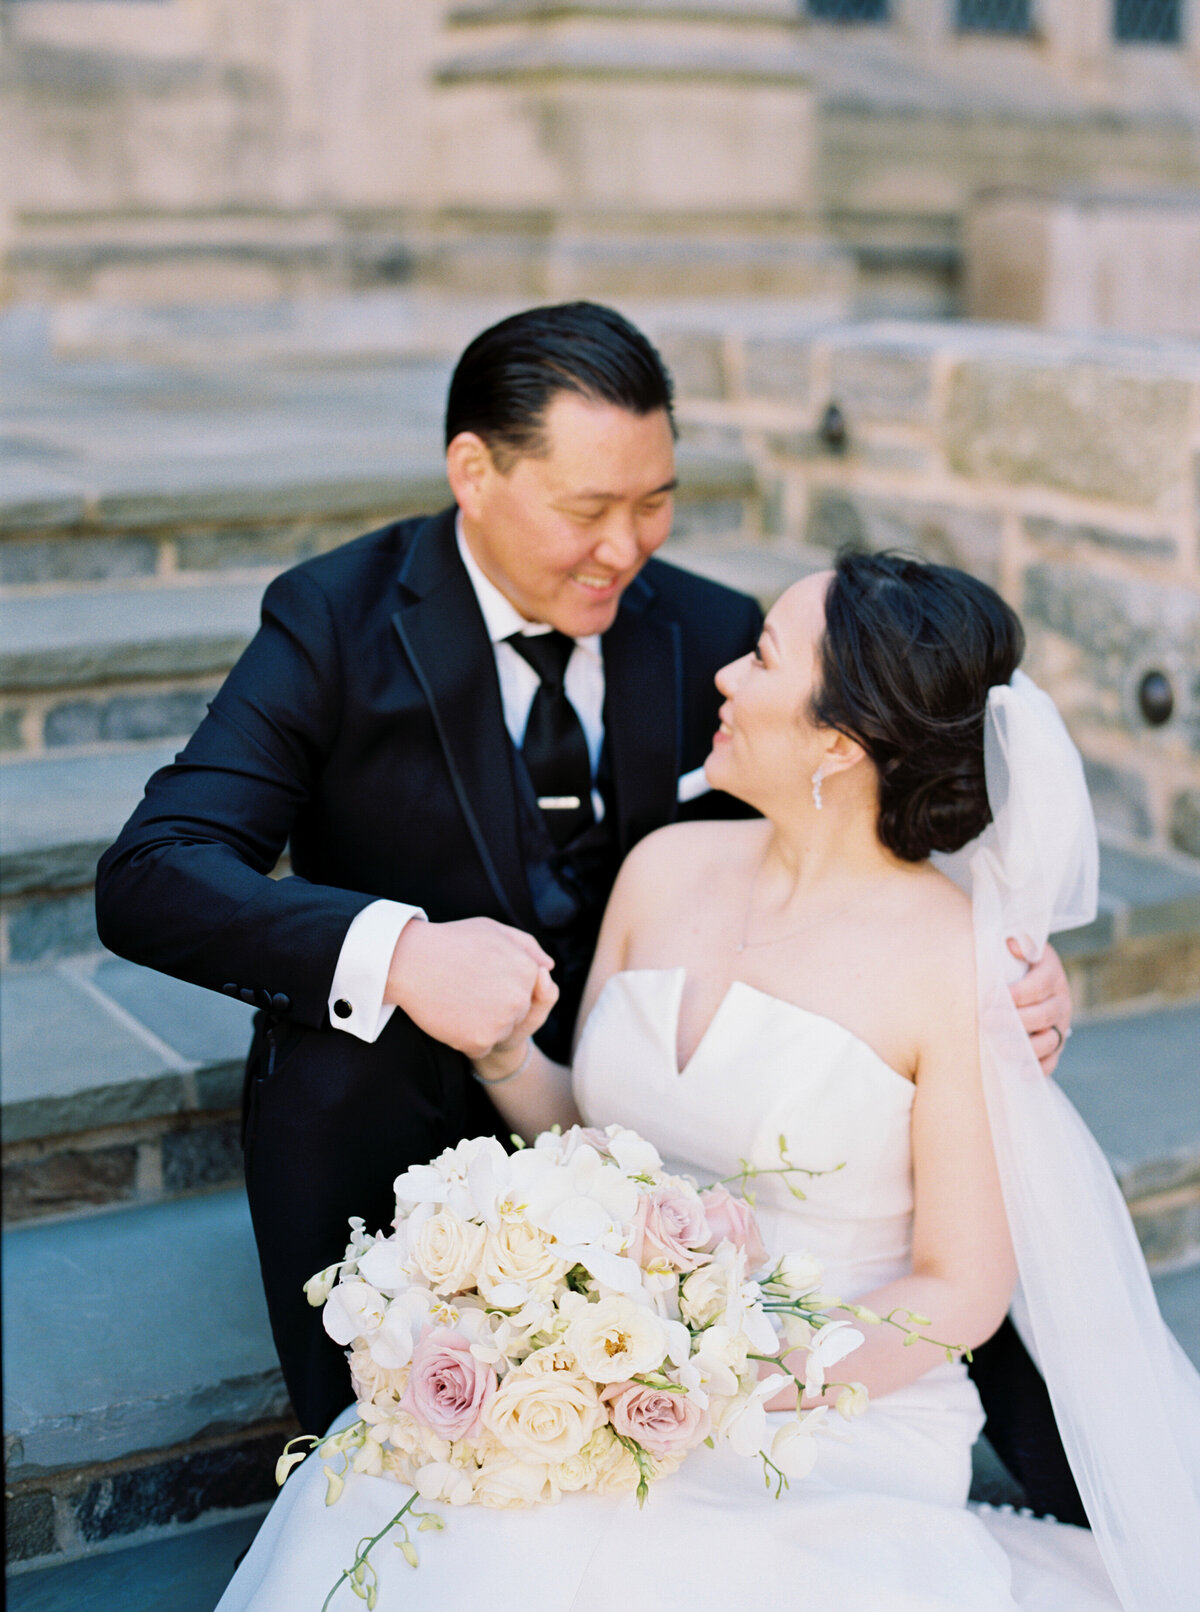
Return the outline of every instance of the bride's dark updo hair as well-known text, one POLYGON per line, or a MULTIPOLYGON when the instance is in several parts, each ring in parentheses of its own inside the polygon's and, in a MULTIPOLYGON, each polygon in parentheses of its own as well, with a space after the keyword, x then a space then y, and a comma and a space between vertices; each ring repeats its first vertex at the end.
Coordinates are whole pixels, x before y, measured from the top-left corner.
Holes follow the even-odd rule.
POLYGON ((986 793, 983 740, 986 699, 992 685, 1008 683, 1024 651, 1024 634, 1017 616, 994 590, 965 572, 892 553, 840 553, 826 599, 826 626, 820 650, 819 685, 812 698, 811 715, 818 724, 838 730, 861 744, 879 774, 879 840, 898 857, 916 863, 936 851, 956 851, 982 831, 992 819, 986 793))

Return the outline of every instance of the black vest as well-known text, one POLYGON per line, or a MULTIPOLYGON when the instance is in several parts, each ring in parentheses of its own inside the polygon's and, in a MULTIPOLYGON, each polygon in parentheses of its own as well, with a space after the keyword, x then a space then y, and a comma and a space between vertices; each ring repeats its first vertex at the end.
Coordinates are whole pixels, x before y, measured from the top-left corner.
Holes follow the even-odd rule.
POLYGON ((547 829, 524 760, 514 744, 511 748, 518 804, 522 854, 530 895, 538 920, 537 939, 555 959, 554 978, 560 992, 557 1004, 536 1039, 543 1051, 558 1062, 569 1063, 576 1018, 605 906, 620 864, 607 740, 602 751, 595 785, 606 807, 602 822, 592 824, 562 849, 556 846, 547 829))

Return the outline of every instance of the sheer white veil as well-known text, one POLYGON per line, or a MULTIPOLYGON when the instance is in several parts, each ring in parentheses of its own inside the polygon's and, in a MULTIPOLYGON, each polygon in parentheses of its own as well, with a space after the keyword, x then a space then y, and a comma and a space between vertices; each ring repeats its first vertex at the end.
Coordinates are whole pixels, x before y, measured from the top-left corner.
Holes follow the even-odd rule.
POLYGON ((1162 1321, 1138 1241, 1117 1184, 1096 1142, 1061 1089, 1042 1075, 1008 992, 1012 961, 1005 938, 1017 936, 1030 960, 1039 955, 1050 933, 1090 922, 1096 910, 1098 856, 1094 824, 1080 758, 1051 699, 1019 670, 1010 684, 989 691, 985 731, 986 777, 993 822, 977 840, 940 864, 971 894, 975 929, 982 1066, 987 1105, 1020 1280, 1013 1311, 1046 1380, 1065 1448, 1104 1562, 1126 1612, 1193 1612, 1200 1603, 1200 1378, 1162 1321))

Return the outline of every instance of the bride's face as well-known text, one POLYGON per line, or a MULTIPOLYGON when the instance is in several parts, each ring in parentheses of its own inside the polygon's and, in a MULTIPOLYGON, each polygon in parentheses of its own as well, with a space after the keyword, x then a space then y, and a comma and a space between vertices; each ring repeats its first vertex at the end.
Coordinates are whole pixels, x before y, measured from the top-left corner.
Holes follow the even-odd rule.
POLYGON ((825 597, 834 573, 827 571, 809 576, 786 591, 769 612, 757 649, 719 671, 715 682, 724 699, 720 712, 720 724, 704 769, 710 784, 766 811, 775 799, 792 800, 802 785, 805 790, 824 753, 826 735, 813 724, 808 714, 810 699, 819 674, 819 652, 825 625, 825 597))

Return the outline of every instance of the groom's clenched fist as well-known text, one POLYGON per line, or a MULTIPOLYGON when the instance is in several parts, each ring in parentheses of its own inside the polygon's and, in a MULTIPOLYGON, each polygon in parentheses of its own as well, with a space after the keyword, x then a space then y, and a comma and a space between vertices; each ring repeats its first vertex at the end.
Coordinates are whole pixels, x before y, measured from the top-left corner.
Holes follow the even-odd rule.
POLYGON ((553 969, 554 961, 529 934, 487 918, 481 917, 442 923, 415 921, 407 923, 393 950, 384 1001, 400 1007, 427 1035, 475 1059, 504 1041, 528 1018, 540 970, 553 969))

